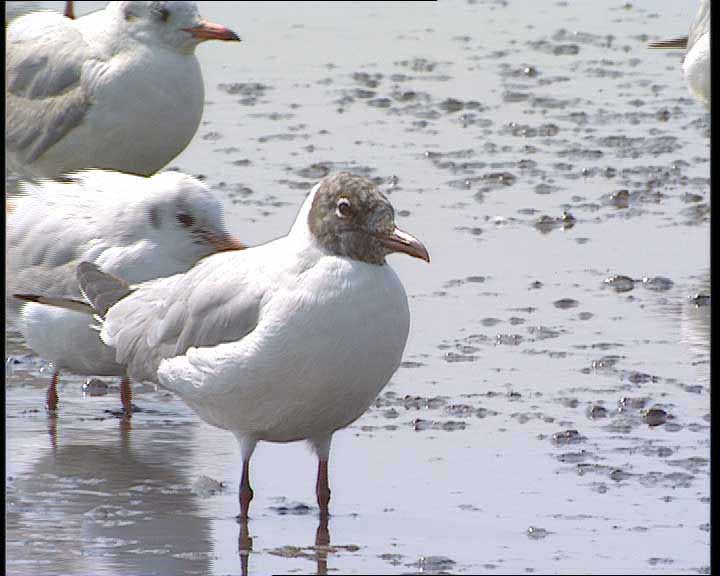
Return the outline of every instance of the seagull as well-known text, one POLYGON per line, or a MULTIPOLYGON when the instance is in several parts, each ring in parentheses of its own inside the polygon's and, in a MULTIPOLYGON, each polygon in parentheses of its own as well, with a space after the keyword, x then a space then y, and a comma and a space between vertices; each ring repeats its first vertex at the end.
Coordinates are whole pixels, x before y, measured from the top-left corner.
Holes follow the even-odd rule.
POLYGON ((62 181, 43 180, 36 183, 21 182, 21 195, 8 201, 6 258, 7 262, 6 310, 32 350, 54 365, 54 373, 48 388, 47 407, 51 414, 56 413, 58 404, 57 385, 61 369, 85 375, 122 377, 121 394, 125 415, 131 416, 131 389, 123 367, 115 362, 114 352, 102 343, 82 307, 61 308, 52 305, 58 297, 82 298, 75 274, 78 263, 84 261, 94 262, 103 269, 137 282, 186 271, 199 259, 218 251, 240 249, 245 247, 227 232, 221 204, 204 184, 189 175, 171 171, 145 177, 107 171, 93 170, 74 174, 62 181))
POLYGON ((116 359, 134 380, 155 382, 178 395, 208 424, 233 432, 239 444, 243 464, 239 495, 242 520, 247 520, 252 493, 248 464, 258 441, 287 443, 307 439, 318 456, 316 494, 321 516, 327 517, 330 497, 328 463, 332 434, 354 422, 365 412, 399 366, 409 332, 410 317, 407 297, 400 279, 386 261, 387 254, 399 252, 430 262, 427 250, 415 237, 395 227, 393 206, 371 180, 342 171, 322 179, 308 195, 288 235, 243 251, 224 252, 203 259, 187 272, 133 286, 90 263, 81 263, 77 270, 78 281, 89 304, 87 312, 101 317, 100 338, 116 351, 116 359))
POLYGON ((648 47, 663 49, 682 49, 686 51, 682 67, 686 82, 692 95, 709 109, 711 96, 710 57, 710 0, 702 0, 698 12, 692 25, 688 36, 650 43, 648 47))
MULTIPOLYGON (((194 135, 200 123, 204 102, 204 85, 199 63, 194 53, 197 44, 210 39, 237 41, 239 36, 227 28, 201 19, 195 2, 173 1, 125 1, 109 3, 105 9, 75 19, 50 11, 36 11, 12 20, 6 31, 6 157, 10 168, 26 179, 56 178, 68 173, 91 168, 111 169, 141 175, 153 174, 182 152, 194 135)), ((65 11, 73 16, 72 5, 65 11)))

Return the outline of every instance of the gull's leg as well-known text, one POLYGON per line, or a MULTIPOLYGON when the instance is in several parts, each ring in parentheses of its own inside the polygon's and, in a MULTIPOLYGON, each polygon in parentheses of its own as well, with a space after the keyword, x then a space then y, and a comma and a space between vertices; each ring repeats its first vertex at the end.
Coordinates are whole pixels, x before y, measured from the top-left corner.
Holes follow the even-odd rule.
POLYGON ((71 19, 75 19, 74 8, 74 2, 71 0, 67 0, 65 4, 65 7, 64 16, 71 19))
POLYGON ((249 460, 243 459, 243 465, 242 476, 239 491, 239 499, 241 511, 240 516, 241 520, 246 521, 248 518, 249 506, 254 494, 249 482, 249 460))
POLYGON ((49 414, 48 419, 48 433, 50 437, 51 447, 53 456, 57 456, 57 450, 58 446, 57 439, 57 423, 58 419, 55 414, 49 414))
POLYGON ((328 507, 331 493, 329 486, 328 475, 328 464, 331 439, 331 435, 323 438, 310 440, 318 456, 318 470, 316 486, 316 494, 318 505, 320 509, 320 519, 329 517, 329 511, 328 507))
POLYGON ((132 418, 132 389, 130 381, 127 376, 123 376, 121 383, 120 392, 123 409, 125 418, 132 418))
POLYGON ((57 391, 57 385, 59 381, 59 371, 56 369, 53 373, 53 375, 47 390, 47 401, 46 403, 47 409, 52 415, 56 414, 59 400, 59 397, 57 391))
POLYGON ((321 518, 328 517, 329 513, 328 507, 331 493, 328 480, 328 460, 318 460, 318 473, 316 487, 316 493, 318 505, 320 509, 320 514, 321 518))
POLYGON ((248 518, 249 506, 254 494, 250 484, 249 469, 250 459, 255 448, 256 444, 256 440, 236 435, 240 445, 243 464, 242 474, 239 489, 240 515, 238 517, 242 522, 246 522, 248 518))
POLYGON ((317 567, 317 575, 327 575, 327 561, 328 549, 330 542, 330 536, 328 528, 328 515, 323 516, 321 515, 316 534, 315 546, 317 567))
POLYGON ((241 576, 248 576, 248 562, 253 543, 252 538, 249 533, 249 531, 247 519, 240 519, 240 531, 238 543, 238 550, 241 561, 241 576))

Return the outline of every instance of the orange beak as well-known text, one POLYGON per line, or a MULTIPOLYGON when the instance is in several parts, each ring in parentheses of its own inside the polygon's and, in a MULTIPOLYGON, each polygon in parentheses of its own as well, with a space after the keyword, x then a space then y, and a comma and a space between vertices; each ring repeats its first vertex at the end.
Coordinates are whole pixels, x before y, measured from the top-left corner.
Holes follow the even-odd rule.
POLYGON ((208 238, 209 243, 219 252, 235 250, 241 250, 248 247, 230 235, 226 235, 224 236, 212 236, 208 238))
POLYGON ((241 39, 231 30, 221 25, 210 22, 206 20, 202 20, 199 25, 191 28, 185 28, 182 30, 189 33, 195 38, 202 41, 209 40, 240 41, 241 39))

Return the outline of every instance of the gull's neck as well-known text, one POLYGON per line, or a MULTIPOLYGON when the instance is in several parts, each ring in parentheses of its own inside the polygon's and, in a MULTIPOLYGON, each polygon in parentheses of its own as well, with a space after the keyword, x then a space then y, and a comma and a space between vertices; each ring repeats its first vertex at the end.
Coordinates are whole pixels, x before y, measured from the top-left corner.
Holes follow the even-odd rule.
POLYGON ((302 242, 306 244, 316 244, 315 240, 309 228, 308 219, 315 195, 321 184, 317 183, 313 188, 304 201, 298 213, 295 221, 288 235, 294 242, 302 242))

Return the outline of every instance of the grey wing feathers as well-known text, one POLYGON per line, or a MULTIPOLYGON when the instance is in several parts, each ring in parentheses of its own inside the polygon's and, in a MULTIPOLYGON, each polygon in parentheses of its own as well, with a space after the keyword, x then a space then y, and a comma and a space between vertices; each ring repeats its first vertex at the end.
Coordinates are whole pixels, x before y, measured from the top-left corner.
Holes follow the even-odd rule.
MULTIPOLYGON (((185 354, 189 347, 207 347, 240 340, 254 330, 258 322, 263 294, 263 289, 253 289, 243 278, 243 273, 237 270, 237 280, 228 278, 228 268, 211 270, 201 262, 187 273, 159 279, 139 285, 134 293, 113 306, 106 316, 103 326, 102 337, 105 342, 116 349, 116 361, 127 366, 130 377, 139 380, 157 381, 157 370, 161 360, 185 354)), ((219 254, 204 261, 210 260, 227 255, 219 254)))
POLYGON ((83 262, 78 265, 77 272, 77 279, 83 294, 92 305, 95 310, 101 317, 105 316, 109 308, 132 292, 129 285, 126 281, 111 274, 102 271, 96 264, 88 262, 83 262))
POLYGON ((43 30, 41 34, 31 35, 24 27, 14 34, 12 28, 7 36, 6 59, 6 147, 23 162, 30 163, 34 161, 82 121, 90 104, 90 99, 83 89, 81 78, 83 64, 92 57, 90 50, 79 32, 62 22, 43 30))
POLYGON ((21 301, 38 303, 50 306, 62 308, 94 316, 95 312, 94 308, 85 302, 70 298, 48 297, 40 295, 28 294, 13 294, 13 297, 21 301))

